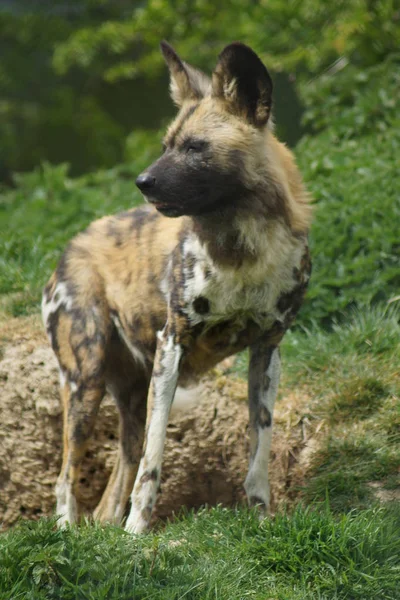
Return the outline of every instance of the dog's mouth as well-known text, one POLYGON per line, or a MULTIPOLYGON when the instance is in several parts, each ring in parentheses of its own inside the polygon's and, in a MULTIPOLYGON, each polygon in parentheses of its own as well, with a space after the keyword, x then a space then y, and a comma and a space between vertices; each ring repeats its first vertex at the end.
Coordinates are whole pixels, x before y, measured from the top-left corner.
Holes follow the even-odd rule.
POLYGON ((175 205, 160 203, 162 202, 152 202, 153 206, 162 214, 165 216, 172 217, 176 217, 181 216, 183 215, 183 211, 181 207, 175 205))
POLYGON ((180 206, 167 203, 156 200, 154 197, 149 196, 145 196, 145 200, 153 206, 162 214, 169 217, 175 217, 182 216, 184 213, 183 208, 180 206))
POLYGON ((194 202, 187 204, 181 204, 162 201, 151 195, 145 195, 143 194, 145 201, 155 207, 158 212, 165 216, 170 217, 194 216, 213 212, 217 207, 217 203, 203 202, 194 202))

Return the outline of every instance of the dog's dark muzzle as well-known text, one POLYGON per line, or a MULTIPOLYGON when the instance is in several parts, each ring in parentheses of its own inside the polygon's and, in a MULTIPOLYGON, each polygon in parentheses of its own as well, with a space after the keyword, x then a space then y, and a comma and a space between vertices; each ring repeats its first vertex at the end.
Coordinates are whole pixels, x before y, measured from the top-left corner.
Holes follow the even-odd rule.
POLYGON ((154 176, 147 172, 144 172, 137 177, 136 182, 137 187, 144 193, 151 191, 155 186, 156 182, 156 180, 154 176))
POLYGON ((147 200, 150 204, 154 205, 157 210, 166 216, 175 217, 180 216, 184 213, 182 207, 158 199, 157 191, 156 178, 148 172, 144 172, 137 177, 136 184, 147 200))

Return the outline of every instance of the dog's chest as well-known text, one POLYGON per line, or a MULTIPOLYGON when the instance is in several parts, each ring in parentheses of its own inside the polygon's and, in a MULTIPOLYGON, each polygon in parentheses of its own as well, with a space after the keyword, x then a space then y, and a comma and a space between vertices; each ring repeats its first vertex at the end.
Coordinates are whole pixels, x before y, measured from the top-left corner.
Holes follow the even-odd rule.
POLYGON ((270 335, 272 343, 280 338, 286 328, 284 314, 278 307, 279 303, 281 283, 275 277, 271 277, 262 282, 254 283, 236 277, 231 273, 225 274, 217 271, 212 273, 200 261, 192 270, 192 274, 183 283, 183 302, 180 309, 186 316, 188 328, 187 338, 183 334, 182 339, 188 339, 187 349, 181 368, 181 382, 201 374, 223 359, 236 353, 253 344, 265 334, 270 335))
POLYGON ((307 285, 311 266, 308 253, 307 239, 287 235, 279 246, 268 241, 265 245, 266 252, 250 264, 231 268, 222 267, 211 260, 205 247, 195 240, 188 238, 184 239, 171 257, 161 288, 168 306, 168 318, 166 326, 169 333, 184 350, 180 368, 180 383, 186 383, 198 377, 223 359, 238 352, 262 339, 264 343, 275 346, 279 344, 285 332, 292 322, 302 302, 307 285))
POLYGON ((243 330, 249 320, 255 322, 263 331, 269 328, 283 311, 278 307, 281 296, 296 286, 298 282, 294 274, 299 272, 303 247, 296 248, 292 255, 281 260, 277 259, 276 263, 272 267, 262 255, 259 260, 250 265, 239 268, 220 268, 210 260, 205 249, 196 244, 187 245, 184 249, 179 282, 175 279, 171 285, 181 288, 175 291, 175 297, 180 298, 180 308, 187 316, 192 327, 202 323, 207 330, 219 323, 229 321, 232 328, 239 332, 243 330))
MULTIPOLYGON (((186 280, 184 288, 184 309, 189 318, 190 325, 196 325, 202 322, 206 329, 210 329, 219 323, 229 321, 231 330, 239 332, 244 329, 249 319, 257 323, 264 328, 273 320, 272 312, 276 293, 274 280, 266 280, 260 283, 250 283, 231 273, 224 273, 218 272, 205 276, 200 272, 186 280)), ((198 267, 197 271, 202 271, 198 267)))

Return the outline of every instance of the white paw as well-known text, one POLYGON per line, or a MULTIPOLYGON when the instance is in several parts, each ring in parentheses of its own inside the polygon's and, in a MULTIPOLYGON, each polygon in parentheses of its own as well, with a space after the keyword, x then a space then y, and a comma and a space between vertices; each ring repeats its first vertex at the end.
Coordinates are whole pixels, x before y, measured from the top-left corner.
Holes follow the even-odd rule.
POLYGON ((144 519, 140 512, 134 509, 132 509, 125 525, 125 529, 128 533, 137 534, 145 533, 148 528, 148 521, 144 519))
POLYGON ((68 524, 74 524, 77 520, 77 503, 75 498, 71 491, 70 487, 67 483, 63 482, 57 484, 56 489, 57 504, 56 511, 56 515, 59 517, 56 525, 60 528, 64 528, 68 524))
POLYGON ((268 512, 270 501, 270 494, 268 481, 263 482, 259 479, 254 480, 252 477, 248 477, 246 480, 244 485, 249 504, 251 507, 256 505, 259 509, 261 514, 265 516, 268 512))

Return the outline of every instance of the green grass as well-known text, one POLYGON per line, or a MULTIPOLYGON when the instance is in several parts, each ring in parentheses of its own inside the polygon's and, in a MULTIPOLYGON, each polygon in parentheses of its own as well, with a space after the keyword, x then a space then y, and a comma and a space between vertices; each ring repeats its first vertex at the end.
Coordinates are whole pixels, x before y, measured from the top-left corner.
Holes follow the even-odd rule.
MULTIPOLYGON (((353 312, 347 323, 336 324, 329 333, 316 328, 290 332, 283 345, 284 370, 283 387, 285 392, 300 386, 313 398, 308 416, 311 423, 325 423, 319 446, 311 460, 302 496, 308 508, 299 503, 290 514, 280 513, 260 525, 255 514, 245 509, 229 510, 218 507, 184 515, 163 528, 141 537, 131 537, 120 528, 86 524, 59 532, 52 521, 24 522, 0 537, 0 599, 5 600, 97 599, 234 600, 250 599, 261 600, 398 600, 400 585, 400 502, 390 502, 379 507, 371 482, 386 492, 399 488, 400 446, 400 396, 399 308, 392 304, 353 312)), ((241 377, 246 370, 247 356, 243 353, 232 370, 241 377)))
POLYGON ((400 284, 399 256, 400 248, 397 227, 400 216, 400 180, 397 175, 400 140, 400 123, 396 100, 400 92, 399 55, 393 55, 373 66, 361 69, 356 61, 350 61, 346 67, 335 72, 329 71, 300 86, 302 98, 306 106, 305 121, 312 131, 318 135, 303 138, 296 149, 299 165, 315 200, 315 218, 311 236, 311 244, 314 266, 312 282, 302 317, 303 322, 314 320, 327 325, 349 307, 386 300, 397 295, 400 284))
POLYGON ((342 373, 350 372, 354 373, 355 363, 359 364, 362 371, 364 363, 372 364, 393 363, 399 364, 400 358, 400 301, 388 305, 383 303, 373 306, 365 306, 348 312, 345 319, 335 323, 329 332, 315 325, 308 328, 301 328, 290 331, 284 338, 283 350, 285 358, 290 366, 290 371, 297 379, 299 375, 307 377, 319 378, 321 373, 335 373, 339 367, 342 373))
MULTIPOLYGON (((309 502, 322 501, 328 493, 332 510, 339 512, 347 511, 353 508, 363 509, 371 505, 375 499, 371 484, 377 483, 383 492, 400 486, 400 303, 389 306, 381 305, 352 311, 346 322, 334 324, 331 331, 327 332, 315 326, 309 329, 299 329, 289 332, 284 339, 282 346, 283 379, 281 392, 283 396, 300 388, 312 398, 307 417, 313 428, 322 423, 324 435, 319 437, 319 450, 311 457, 307 477, 307 484, 302 491, 303 497, 309 502)), ((231 372, 241 377, 247 377, 248 354, 239 355, 231 372)))
POLYGON ((348 323, 336 324, 330 333, 316 329, 290 334, 284 345, 283 353, 286 358, 286 385, 294 388, 298 383, 307 385, 308 392, 314 398, 309 419, 325 423, 325 435, 316 454, 312 458, 304 495, 308 501, 322 500, 328 491, 332 508, 337 511, 345 511, 355 507, 364 508, 370 505, 374 498, 370 484, 377 481, 383 490, 390 488, 396 479, 399 487, 400 454, 400 307, 376 307, 354 312, 348 323))
POLYGON ((255 513, 244 510, 210 509, 183 517, 163 530, 140 537, 131 537, 118 528, 85 525, 61 531, 54 528, 54 520, 24 523, 0 537, 0 590, 2 600, 30 599, 35 600, 65 599, 116 600, 132 599, 199 600, 242 600, 246 598, 259 600, 352 599, 397 599, 400 582, 400 509, 371 509, 364 512, 335 517, 325 505, 318 509, 298 507, 291 516, 282 514, 260 524, 255 513))

